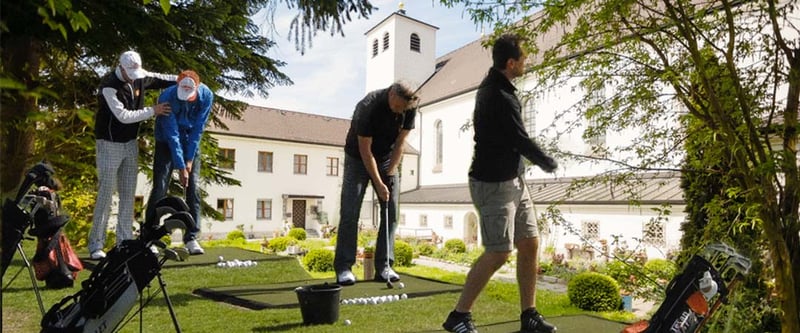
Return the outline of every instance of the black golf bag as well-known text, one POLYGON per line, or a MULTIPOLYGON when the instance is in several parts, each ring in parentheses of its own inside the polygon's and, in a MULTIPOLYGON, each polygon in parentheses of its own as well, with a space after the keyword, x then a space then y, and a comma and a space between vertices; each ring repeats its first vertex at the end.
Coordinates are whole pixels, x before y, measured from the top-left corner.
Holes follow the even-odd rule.
POLYGON ((60 289, 73 286, 79 272, 83 269, 83 265, 71 246, 69 240, 63 232, 63 228, 69 220, 67 216, 60 213, 60 199, 55 191, 43 185, 27 196, 38 203, 33 211, 34 227, 29 230, 30 235, 37 237, 37 249, 32 261, 37 280, 45 281, 48 288, 60 289))
MULTIPOLYGON (((8 199, 4 202, 2 210, 2 257, 0 260, 0 278, 4 275, 23 237, 25 232, 34 223, 34 217, 41 206, 39 201, 33 200, 27 195, 33 186, 39 187, 43 186, 52 189, 58 189, 57 182, 51 177, 55 174, 53 168, 45 162, 40 162, 31 168, 19 188, 16 196, 14 200, 8 199)), ((42 211, 38 216, 46 222, 47 218, 42 211)), ((67 222, 65 219, 62 224, 67 222)))
POLYGON ((714 313, 722 303, 727 303, 728 297, 737 282, 749 271, 751 264, 750 260, 740 255, 732 248, 724 244, 713 244, 706 247, 702 253, 692 257, 681 273, 674 277, 667 286, 665 298, 661 305, 649 321, 642 321, 626 327, 622 333, 696 333, 714 313))
POLYGON ((168 249, 160 239, 178 228, 186 230, 187 226, 193 226, 194 222, 185 203, 180 198, 166 197, 156 204, 156 220, 143 223, 141 236, 137 239, 124 241, 110 250, 106 257, 95 268, 89 278, 82 283, 82 289, 75 294, 65 298, 50 308, 41 321, 42 332, 90 332, 94 333, 113 332, 119 328, 128 314, 135 306, 142 291, 154 278, 158 277, 177 330, 177 322, 160 276, 161 267, 167 259, 182 260, 188 257, 188 252, 168 249), (152 244, 164 250, 161 260, 151 249, 152 244))

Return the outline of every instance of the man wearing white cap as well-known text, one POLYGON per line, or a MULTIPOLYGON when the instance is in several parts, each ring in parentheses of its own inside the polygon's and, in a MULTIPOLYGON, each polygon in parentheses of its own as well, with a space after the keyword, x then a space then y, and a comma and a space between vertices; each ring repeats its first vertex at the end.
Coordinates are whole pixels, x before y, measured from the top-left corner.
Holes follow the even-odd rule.
POLYGON ((124 240, 133 238, 132 228, 134 216, 134 200, 138 170, 138 137, 139 123, 154 116, 169 114, 171 108, 166 103, 144 108, 145 89, 162 89, 176 84, 176 76, 148 72, 143 69, 140 55, 132 50, 121 54, 118 65, 114 70, 103 77, 99 89, 99 109, 95 116, 96 160, 99 187, 93 217, 93 223, 88 242, 88 247, 91 259, 99 260, 105 257, 103 249, 106 238, 106 231, 115 183, 119 196, 119 208, 116 235, 117 245, 124 240))
POLYGON ((178 85, 165 89, 159 97, 159 103, 168 103, 173 111, 168 115, 156 118, 155 135, 155 146, 153 168, 153 187, 147 205, 145 220, 149 221, 155 218, 155 203, 166 195, 173 170, 177 169, 180 182, 186 191, 186 201, 191 215, 195 222, 195 226, 189 226, 183 236, 184 245, 190 254, 196 255, 205 253, 197 240, 200 230, 200 200, 197 182, 200 172, 199 144, 213 103, 213 93, 206 85, 201 83, 198 74, 190 69, 180 73, 178 77, 178 85))

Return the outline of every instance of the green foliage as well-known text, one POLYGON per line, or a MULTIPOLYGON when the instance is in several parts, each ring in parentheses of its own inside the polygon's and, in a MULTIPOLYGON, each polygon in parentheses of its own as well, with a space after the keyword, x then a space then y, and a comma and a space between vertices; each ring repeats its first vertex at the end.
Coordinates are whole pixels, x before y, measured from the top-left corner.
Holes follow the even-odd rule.
POLYGON ((582 309, 592 311, 609 311, 618 309, 621 302, 620 290, 618 284, 610 277, 601 273, 591 272, 585 272, 574 277, 568 284, 568 296, 571 303, 582 309))
POLYGON ((675 263, 669 260, 663 259, 651 259, 644 265, 644 269, 651 278, 655 280, 670 281, 674 277, 677 272, 677 267, 675 263))
POLYGON ((417 254, 423 256, 429 256, 433 254, 436 250, 435 246, 429 243, 425 242, 422 242, 417 244, 415 248, 417 254))
POLYGON ((294 237, 283 236, 275 238, 269 240, 268 248, 274 252, 281 252, 286 250, 289 245, 294 245, 297 241, 294 237))
POLYGON ((396 240, 394 249, 395 259, 395 265, 407 267, 411 266, 413 257, 413 249, 410 244, 404 241, 400 240, 396 240))
POLYGON ((300 228, 292 228, 288 233, 287 237, 288 236, 301 241, 306 239, 307 235, 306 231, 304 229, 300 228))
POLYGON ((330 250, 321 248, 317 248, 309 251, 303 258, 303 263, 306 269, 313 272, 326 272, 334 270, 333 264, 334 258, 334 252, 330 250))
POLYGON ((241 230, 237 229, 229 232, 226 236, 226 238, 227 240, 246 239, 244 232, 241 230))
POLYGON ((444 244, 444 249, 449 252, 452 253, 465 253, 466 251, 466 246, 463 240, 459 239, 448 239, 444 244))

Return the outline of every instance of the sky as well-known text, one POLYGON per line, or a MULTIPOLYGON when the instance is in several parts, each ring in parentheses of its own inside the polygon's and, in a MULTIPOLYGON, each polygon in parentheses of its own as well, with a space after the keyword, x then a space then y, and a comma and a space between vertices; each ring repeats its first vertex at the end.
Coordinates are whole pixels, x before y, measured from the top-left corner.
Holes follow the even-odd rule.
MULTIPOLYGON (((253 97, 255 98, 231 97, 253 105, 341 118, 350 119, 356 103, 365 96, 366 44, 364 33, 398 9, 399 0, 377 0, 372 2, 378 9, 372 12, 368 20, 355 18, 343 26, 344 38, 339 34, 331 36, 329 32, 320 32, 313 38, 313 45, 303 54, 296 50, 293 41, 288 41, 289 24, 295 13, 283 7, 275 11, 274 32, 268 33, 268 37, 273 38, 278 43, 267 56, 287 62, 280 70, 291 78, 294 85, 275 87, 269 90, 269 98, 253 97)), ((435 26, 439 28, 436 34, 436 57, 441 56, 479 38, 482 29, 474 24, 462 7, 447 8, 440 5, 438 0, 405 0, 404 3, 407 16, 435 26)), ((255 17, 254 22, 260 23, 261 18, 255 17)))

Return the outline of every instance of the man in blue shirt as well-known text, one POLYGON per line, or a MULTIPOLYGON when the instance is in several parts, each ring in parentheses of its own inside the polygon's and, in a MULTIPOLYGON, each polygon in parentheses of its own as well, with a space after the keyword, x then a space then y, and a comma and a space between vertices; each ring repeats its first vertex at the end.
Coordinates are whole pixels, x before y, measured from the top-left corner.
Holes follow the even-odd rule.
POLYGON ((155 128, 155 146, 153 168, 153 187, 147 204, 146 221, 150 221, 155 218, 155 203, 166 195, 172 175, 172 170, 177 169, 180 183, 186 190, 186 201, 189 207, 191 215, 195 222, 183 235, 184 244, 190 254, 203 254, 204 250, 197 241, 200 230, 200 200, 197 183, 200 172, 199 143, 212 107, 214 94, 207 86, 201 83, 198 74, 190 70, 182 72, 178 77, 178 85, 166 89, 159 97, 158 103, 169 103, 173 112, 166 116, 157 117, 155 128))

